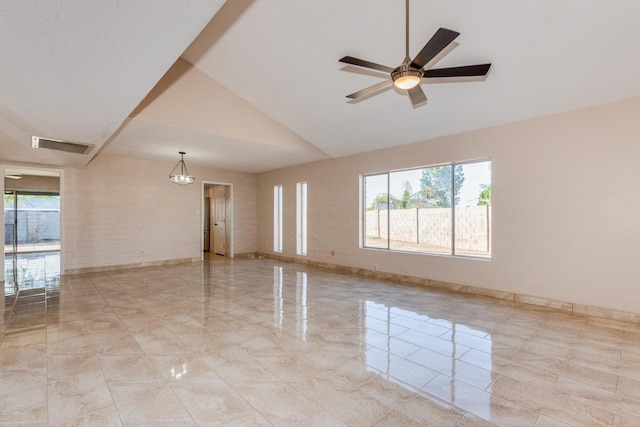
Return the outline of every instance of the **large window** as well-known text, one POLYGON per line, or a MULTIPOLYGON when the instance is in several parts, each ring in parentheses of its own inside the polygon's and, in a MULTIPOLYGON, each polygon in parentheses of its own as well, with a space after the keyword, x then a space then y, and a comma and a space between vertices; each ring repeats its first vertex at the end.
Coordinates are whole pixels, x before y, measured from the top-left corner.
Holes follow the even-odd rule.
POLYGON ((307 182, 302 182, 297 184, 297 203, 296 210, 297 218, 296 222, 297 240, 297 254, 302 255, 307 255, 307 182))
POLYGON ((491 253, 491 160, 441 165, 363 176, 363 212, 363 243, 363 247, 411 252, 482 257, 490 257, 491 253))
POLYGON ((273 226, 274 234, 274 251, 278 252, 282 252, 283 248, 283 231, 282 229, 283 221, 282 214, 283 216, 283 211, 282 207, 283 203, 283 187, 279 185, 274 187, 274 228, 273 226))

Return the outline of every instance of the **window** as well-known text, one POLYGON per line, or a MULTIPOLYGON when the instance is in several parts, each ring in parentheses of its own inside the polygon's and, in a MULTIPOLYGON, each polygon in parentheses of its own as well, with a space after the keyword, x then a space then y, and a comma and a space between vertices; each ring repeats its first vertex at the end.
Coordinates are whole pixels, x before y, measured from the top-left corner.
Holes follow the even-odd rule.
POLYGON ((283 188, 280 184, 279 186, 274 186, 274 252, 282 252, 283 248, 283 232, 282 227, 283 221, 282 216, 283 212, 282 207, 283 192, 283 188))
POLYGON ((296 223, 297 235, 297 255, 307 255, 307 182, 302 182, 297 184, 297 204, 296 209, 297 219, 296 223))
POLYGON ((454 244, 455 254, 460 255, 487 257, 491 257, 491 161, 457 164, 456 166, 459 170, 458 177, 454 182, 456 196, 454 210, 455 237, 454 244))
MULTIPOLYGON (((364 179, 364 196, 366 211, 364 219, 364 223, 365 247, 389 249, 388 236, 388 231, 389 219, 388 215, 389 207, 389 174, 383 174, 366 176, 364 179)), ((391 204, 393 209, 394 204, 392 200, 391 204)))
POLYGON ((490 258, 491 188, 491 160, 431 166, 364 176, 363 181, 363 212, 363 247, 412 252, 449 255, 459 255, 490 258))

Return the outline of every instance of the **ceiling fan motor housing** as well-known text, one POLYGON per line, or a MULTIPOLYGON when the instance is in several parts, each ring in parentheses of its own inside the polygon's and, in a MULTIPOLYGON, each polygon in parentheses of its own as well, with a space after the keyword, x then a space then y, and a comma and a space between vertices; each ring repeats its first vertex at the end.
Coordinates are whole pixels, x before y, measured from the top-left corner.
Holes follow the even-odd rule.
POLYGON ((415 86, 419 84, 423 76, 423 72, 419 69, 413 67, 408 63, 405 62, 401 65, 392 71, 391 76, 395 86, 402 89, 410 89, 415 86))

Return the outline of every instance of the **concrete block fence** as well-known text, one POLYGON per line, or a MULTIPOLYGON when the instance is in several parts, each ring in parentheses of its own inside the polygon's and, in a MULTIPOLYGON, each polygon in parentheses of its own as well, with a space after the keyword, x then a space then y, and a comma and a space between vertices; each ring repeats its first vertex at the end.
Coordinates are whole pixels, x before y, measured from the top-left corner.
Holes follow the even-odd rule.
MULTIPOLYGON (((366 237, 371 238, 380 238, 385 239, 388 234, 391 241, 404 242, 432 247, 450 247, 452 231, 451 208, 412 208, 408 209, 378 210, 368 210, 365 214, 365 221, 366 237), (390 234, 386 233, 390 227, 390 234)), ((483 252, 490 252, 490 231, 491 211, 490 206, 472 206, 468 207, 455 207, 455 225, 456 249, 483 252)))

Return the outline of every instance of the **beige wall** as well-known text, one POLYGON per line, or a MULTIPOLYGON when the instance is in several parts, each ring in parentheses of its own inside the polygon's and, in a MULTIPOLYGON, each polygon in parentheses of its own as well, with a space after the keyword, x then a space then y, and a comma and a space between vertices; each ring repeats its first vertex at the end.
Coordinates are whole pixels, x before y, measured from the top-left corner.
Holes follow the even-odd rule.
POLYGON ((256 175, 200 168, 189 163, 189 170, 196 178, 196 183, 186 186, 180 186, 169 182, 168 175, 174 165, 137 159, 99 156, 83 169, 65 169, 63 205, 64 237, 63 241, 64 271, 70 270, 201 257, 202 181, 229 183, 233 185, 234 216, 234 253, 255 252, 257 227, 255 214, 256 208, 256 175))
POLYGON ((267 254, 273 252, 273 185, 284 185, 284 256, 295 257, 295 183, 308 181, 308 260, 365 268, 376 264, 381 271, 440 280, 625 311, 640 312, 640 264, 638 257, 640 238, 640 174, 638 168, 640 153, 640 98, 626 101, 437 139, 343 158, 328 160, 261 174, 258 178, 258 250, 267 254), (493 228, 491 261, 482 260, 396 253, 359 249, 359 174, 450 162, 485 158, 492 159, 493 228))

